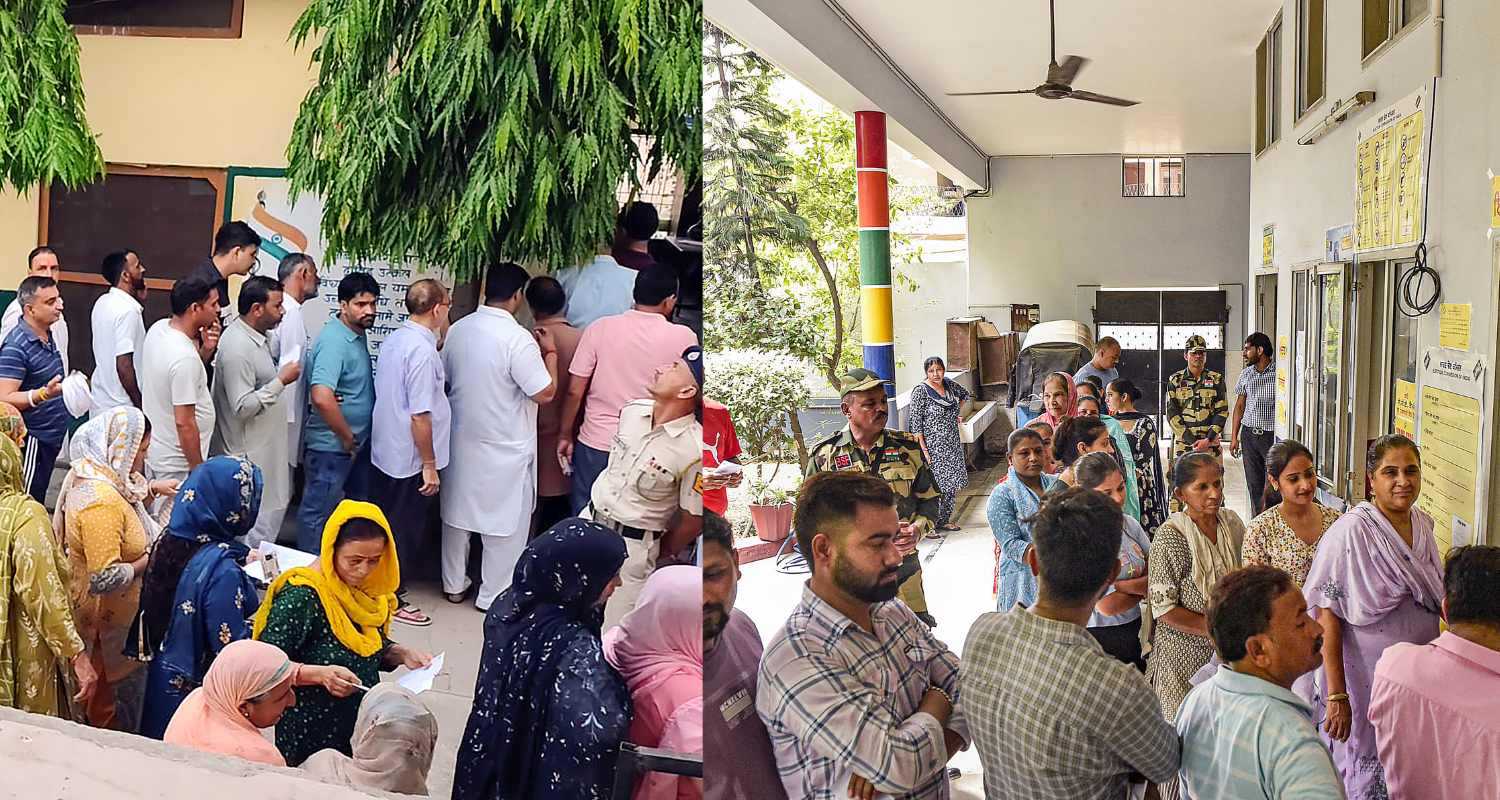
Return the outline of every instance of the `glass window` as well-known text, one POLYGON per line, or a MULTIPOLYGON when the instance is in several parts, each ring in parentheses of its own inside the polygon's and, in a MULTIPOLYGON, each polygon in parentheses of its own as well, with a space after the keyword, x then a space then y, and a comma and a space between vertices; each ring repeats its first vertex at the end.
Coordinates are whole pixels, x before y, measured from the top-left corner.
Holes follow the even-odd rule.
POLYGON ((1184 166, 1184 156, 1167 157, 1127 157, 1122 159, 1122 197, 1185 197, 1184 166))
POLYGON ((1324 34, 1325 0, 1298 0, 1297 59, 1297 111, 1299 117, 1324 96, 1324 34))
POLYGON ((1293 272, 1293 306, 1291 368, 1293 378, 1290 385, 1291 397, 1291 438, 1301 442, 1306 442, 1304 419, 1304 399, 1306 395, 1303 385, 1308 369, 1309 360, 1305 351, 1308 331, 1308 311, 1309 271, 1293 272))
POLYGON ((1318 276, 1318 312, 1319 320, 1317 352, 1317 445, 1316 450, 1320 474, 1326 481, 1335 482, 1338 468, 1340 399, 1344 329, 1344 281, 1341 273, 1318 276))

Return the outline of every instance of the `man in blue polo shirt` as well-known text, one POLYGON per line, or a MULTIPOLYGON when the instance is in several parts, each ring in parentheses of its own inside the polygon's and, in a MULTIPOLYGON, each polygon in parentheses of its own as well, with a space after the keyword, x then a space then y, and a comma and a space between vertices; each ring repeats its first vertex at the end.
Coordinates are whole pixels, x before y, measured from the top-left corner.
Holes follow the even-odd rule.
POLYGON ((372 368, 366 334, 375 323, 379 292, 377 281, 367 273, 350 272, 338 284, 339 314, 325 323, 306 359, 311 412, 307 416, 304 443, 305 488, 298 514, 298 547, 308 553, 320 552, 323 526, 340 500, 346 498, 366 500, 370 463, 369 440, 375 398, 372 368))
POLYGON ((23 478, 29 494, 39 502, 44 502, 51 475, 71 418, 62 399, 60 386, 64 370, 60 351, 51 334, 51 326, 62 316, 64 307, 56 281, 44 275, 31 275, 20 283, 17 300, 22 310, 22 322, 10 331, 0 349, 0 399, 20 409, 27 428, 27 438, 23 456, 23 478))

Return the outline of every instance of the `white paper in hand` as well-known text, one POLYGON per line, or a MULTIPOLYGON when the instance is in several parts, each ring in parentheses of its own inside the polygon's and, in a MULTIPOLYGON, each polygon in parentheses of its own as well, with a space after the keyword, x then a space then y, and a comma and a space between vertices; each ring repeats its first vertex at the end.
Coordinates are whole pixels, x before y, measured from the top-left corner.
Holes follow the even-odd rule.
POLYGON ((397 679, 396 683, 415 694, 419 694, 431 688, 434 678, 441 672, 444 660, 444 653, 438 653, 432 660, 429 666, 411 671, 397 679))
POLYGON ((300 345, 294 347, 288 352, 284 356, 278 365, 278 369, 283 368, 292 363, 300 363, 302 354, 302 349, 300 345))
MULTIPOLYGON (((309 566, 318 560, 318 556, 302 551, 264 541, 259 548, 263 552, 269 550, 275 554, 275 558, 280 572, 299 567, 309 566)), ((244 569, 247 575, 260 582, 267 583, 263 563, 257 559, 245 564, 244 569)))

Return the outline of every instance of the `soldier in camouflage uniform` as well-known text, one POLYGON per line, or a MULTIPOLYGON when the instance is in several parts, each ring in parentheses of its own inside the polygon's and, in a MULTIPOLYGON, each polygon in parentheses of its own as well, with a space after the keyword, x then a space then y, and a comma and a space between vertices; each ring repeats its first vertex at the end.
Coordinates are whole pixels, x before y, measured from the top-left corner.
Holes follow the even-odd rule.
POLYGON ((1165 416, 1174 433, 1173 460, 1186 453, 1197 450, 1208 451, 1221 458, 1220 441, 1228 416, 1228 406, 1225 382, 1222 374, 1206 369, 1207 356, 1205 339, 1201 336, 1193 335, 1187 340, 1185 357, 1188 367, 1168 377, 1165 416))
POLYGON ((895 543, 903 557, 902 574, 911 574, 900 586, 899 596, 929 627, 937 624, 927 609, 916 543, 921 537, 934 530, 941 496, 917 438, 913 434, 885 428, 889 413, 884 381, 867 369, 856 369, 846 373, 840 385, 842 396, 841 409, 850 422, 843 430, 815 444, 810 455, 810 472, 857 471, 874 473, 889 483, 897 498, 897 511, 902 523, 902 532, 895 543))

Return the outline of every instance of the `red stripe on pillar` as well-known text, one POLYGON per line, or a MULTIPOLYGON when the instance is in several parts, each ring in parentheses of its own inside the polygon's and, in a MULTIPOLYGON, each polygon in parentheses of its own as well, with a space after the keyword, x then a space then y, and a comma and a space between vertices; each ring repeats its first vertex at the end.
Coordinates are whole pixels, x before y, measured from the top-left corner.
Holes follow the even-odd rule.
POLYGON ((863 228, 880 227, 889 227, 888 173, 883 171, 861 171, 856 173, 857 189, 858 225, 863 228))
POLYGON ((888 166, 887 155, 886 116, 883 112, 873 111, 860 111, 855 113, 856 137, 856 166, 862 168, 884 168, 888 166))

